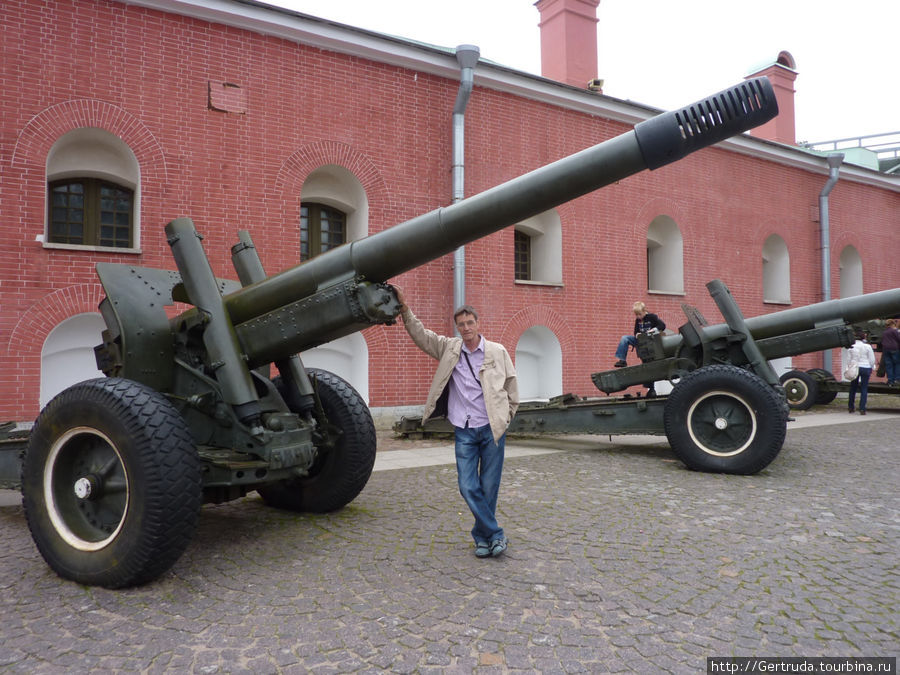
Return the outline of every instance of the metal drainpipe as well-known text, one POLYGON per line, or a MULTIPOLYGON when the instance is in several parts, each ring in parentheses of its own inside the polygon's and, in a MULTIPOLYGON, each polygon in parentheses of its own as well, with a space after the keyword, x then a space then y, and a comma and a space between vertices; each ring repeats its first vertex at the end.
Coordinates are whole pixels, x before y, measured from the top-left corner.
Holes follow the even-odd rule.
MULTIPOLYGON (((830 239, 829 204, 828 196, 838 179, 839 170, 844 157, 842 153, 827 155, 826 159, 829 169, 829 177, 819 196, 819 209, 821 229, 822 274, 823 302, 831 299, 830 239)), ((823 355, 823 369, 832 373, 832 350, 824 350, 823 355)))
MULTIPOLYGON (((464 113, 473 87, 474 69, 480 55, 479 47, 472 45, 459 45, 456 49, 456 56, 461 69, 460 84, 453 111, 452 126, 452 177, 453 203, 461 201, 464 197, 464 113)), ((465 254, 464 247, 458 247, 454 253, 454 310, 465 303, 465 254)))

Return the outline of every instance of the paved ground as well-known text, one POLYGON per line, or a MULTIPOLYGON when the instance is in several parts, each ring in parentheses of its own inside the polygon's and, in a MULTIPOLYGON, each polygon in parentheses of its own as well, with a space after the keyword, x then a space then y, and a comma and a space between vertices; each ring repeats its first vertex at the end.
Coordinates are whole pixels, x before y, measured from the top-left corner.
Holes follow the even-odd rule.
POLYGON ((446 443, 385 443, 370 483, 356 502, 340 512, 319 517, 266 509, 255 495, 229 504, 205 507, 194 542, 168 575, 145 587, 120 591, 84 587, 60 580, 46 567, 32 543, 17 499, 0 506, 0 671, 13 673, 162 672, 208 673, 479 672, 705 672, 707 656, 897 656, 900 650, 898 553, 900 549, 900 417, 895 411, 851 416, 835 408, 827 414, 801 415, 791 425, 784 451, 766 471, 748 478, 685 471, 661 439, 560 438, 511 445, 500 500, 501 518, 512 544, 501 559, 476 560, 468 540, 470 517, 459 497, 446 443), (421 453, 420 467, 401 447, 421 453))

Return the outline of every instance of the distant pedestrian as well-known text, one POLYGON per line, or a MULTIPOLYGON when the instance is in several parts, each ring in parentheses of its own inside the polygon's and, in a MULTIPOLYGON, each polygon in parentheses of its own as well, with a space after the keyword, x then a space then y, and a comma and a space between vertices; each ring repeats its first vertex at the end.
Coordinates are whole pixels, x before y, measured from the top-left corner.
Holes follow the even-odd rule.
POLYGON ((860 394, 859 409, 861 416, 866 414, 868 386, 872 371, 876 364, 874 352, 870 344, 866 341, 866 334, 861 331, 856 333, 856 341, 848 350, 848 368, 855 366, 858 370, 857 374, 851 381, 849 393, 849 412, 854 414, 857 388, 860 394))
POLYGON ((885 367, 885 372, 887 379, 887 385, 900 387, 900 331, 898 327, 900 320, 891 318, 887 320, 885 329, 881 338, 882 357, 885 367))

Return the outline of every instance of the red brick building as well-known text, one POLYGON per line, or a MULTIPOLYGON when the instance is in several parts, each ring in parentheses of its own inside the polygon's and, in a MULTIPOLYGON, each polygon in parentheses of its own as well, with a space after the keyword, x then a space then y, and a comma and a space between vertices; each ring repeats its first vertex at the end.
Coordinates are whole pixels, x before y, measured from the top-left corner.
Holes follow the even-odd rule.
MULTIPOLYGON (((96 374, 90 348, 99 341, 98 301, 104 296, 93 267, 104 261, 175 269, 162 228, 172 218, 189 215, 205 237, 204 245, 217 275, 234 278, 229 251, 240 229, 250 230, 269 274, 299 263, 304 215, 312 247, 357 238, 452 202, 454 185, 451 121, 462 72, 454 50, 421 45, 241 0, 5 0, 0 6, 0 228, 4 236, 0 277, 1 419, 29 419, 63 386, 96 374), (321 230, 324 221, 343 223, 339 235, 321 230)), ((611 367, 617 338, 630 330, 632 301, 643 299, 675 329, 684 321, 680 303, 696 304, 712 323, 721 320, 703 285, 715 277, 727 282, 747 317, 823 299, 819 198, 830 172, 825 158, 793 146, 792 120, 781 117, 779 125, 711 147, 671 166, 639 174, 465 247, 465 299, 482 311, 485 334, 505 344, 517 362, 526 398, 569 392, 594 395, 589 373, 611 367)), ((465 195, 471 195, 625 131, 659 111, 605 96, 586 85, 596 71, 596 56, 581 63, 545 61, 543 78, 482 61, 474 67, 474 86, 464 111, 465 195)), ((827 275, 836 297, 900 286, 900 178, 846 162, 828 199, 830 231, 827 275)), ((422 403, 433 366, 411 344, 401 326, 378 326, 305 356, 306 363, 328 366, 354 383, 377 411, 422 403)), ((454 256, 448 255, 395 279, 426 326, 449 332, 453 303, 454 256)), ((545 52, 595 22, 596 1, 541 0, 545 52)), ((784 52, 769 70, 789 113, 795 64, 784 52)), ((800 367, 820 366, 821 355, 795 358, 800 367)))

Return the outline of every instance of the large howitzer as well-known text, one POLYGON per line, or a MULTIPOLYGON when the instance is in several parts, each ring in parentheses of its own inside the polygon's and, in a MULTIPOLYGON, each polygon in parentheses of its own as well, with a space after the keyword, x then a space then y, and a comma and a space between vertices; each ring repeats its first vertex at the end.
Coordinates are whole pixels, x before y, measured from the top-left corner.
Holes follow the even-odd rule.
POLYGON ((330 251, 298 266, 267 278, 249 234, 243 231, 231 254, 240 283, 215 278, 191 219, 178 217, 165 227, 178 272, 103 263, 96 268, 107 296, 99 306, 107 327, 95 355, 106 377, 74 385, 54 398, 36 419, 24 458, 22 486, 28 523, 40 552, 57 574, 80 582, 115 587, 140 583, 158 576, 178 558, 191 537, 202 501, 225 501, 256 489, 268 504, 297 510, 330 511, 351 502, 365 486, 375 461, 375 433, 371 417, 360 395, 333 374, 305 368, 295 354, 372 325, 393 323, 400 304, 389 279, 450 252, 460 246, 638 172, 663 166, 699 149, 766 122, 778 112, 771 84, 758 77, 682 109, 647 120, 628 132, 470 198, 330 251), (165 308, 180 301, 193 306, 173 318, 165 308), (275 364, 280 376, 270 380, 269 365, 275 364))

